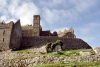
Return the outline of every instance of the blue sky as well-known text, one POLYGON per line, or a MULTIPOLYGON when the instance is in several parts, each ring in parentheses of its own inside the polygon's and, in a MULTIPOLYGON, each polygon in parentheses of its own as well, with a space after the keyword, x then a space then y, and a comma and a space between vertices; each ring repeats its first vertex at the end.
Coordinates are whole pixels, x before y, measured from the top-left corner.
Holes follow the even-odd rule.
POLYGON ((32 24, 33 20, 33 15, 39 14, 41 17, 41 24, 43 28, 43 30, 51 30, 51 32, 55 31, 59 31, 59 30, 63 31, 64 29, 68 29, 72 27, 73 27, 77 38, 80 38, 87 42, 88 44, 94 48, 94 47, 98 47, 99 46, 100 48, 100 28, 99 30, 100 26, 100 0, 0 0, 0 21, 5 20, 6 23, 10 22, 11 20, 15 22, 19 19, 21 20, 21 25, 32 24))

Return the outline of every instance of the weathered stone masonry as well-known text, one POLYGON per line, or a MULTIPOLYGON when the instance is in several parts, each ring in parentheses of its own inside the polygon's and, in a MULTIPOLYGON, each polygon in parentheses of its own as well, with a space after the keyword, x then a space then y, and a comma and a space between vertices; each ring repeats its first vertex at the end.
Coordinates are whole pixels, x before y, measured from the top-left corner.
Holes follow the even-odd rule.
POLYGON ((81 39, 76 38, 75 34, 74 33, 74 29, 72 27, 68 30, 65 29, 64 32, 59 31, 59 32, 54 31, 52 34, 48 29, 47 31, 43 31, 41 26, 40 23, 40 18, 41 20, 40 15, 34 15, 34 19, 33 26, 31 25, 22 26, 22 32, 23 36, 22 39, 21 48, 23 48, 27 47, 25 48, 30 47, 39 47, 46 44, 46 43, 51 42, 55 42, 57 40, 62 40, 64 44, 63 47, 63 49, 81 49, 86 48, 87 49, 91 48, 88 44, 81 39))
POLYGON ((16 49, 19 49, 21 44, 22 34, 21 25, 20 24, 20 20, 18 20, 14 25, 12 30, 14 31, 12 31, 11 42, 10 49, 14 49, 12 50, 16 49))
POLYGON ((11 34, 13 25, 13 23, 11 22, 7 24, 6 25, 4 21, 3 20, 1 24, 0 22, 0 50, 4 50, 9 49, 10 43, 11 34))
POLYGON ((57 40, 62 40, 64 44, 63 43, 63 48, 64 50, 69 49, 85 49, 83 48, 87 49, 91 48, 88 44, 81 39, 75 38, 76 39, 70 38, 59 37, 53 36, 47 36, 43 37, 45 36, 36 37, 38 36, 28 37, 27 36, 22 38, 22 42, 21 47, 40 47, 44 45, 49 42, 55 42, 57 40))
POLYGON ((14 25, 14 23, 12 20, 11 22, 7 24, 3 21, 2 22, 1 24, 0 22, 0 49, 1 51, 11 49, 19 49, 20 48, 21 38, 22 40, 22 35, 20 23, 20 20, 18 20, 14 25))

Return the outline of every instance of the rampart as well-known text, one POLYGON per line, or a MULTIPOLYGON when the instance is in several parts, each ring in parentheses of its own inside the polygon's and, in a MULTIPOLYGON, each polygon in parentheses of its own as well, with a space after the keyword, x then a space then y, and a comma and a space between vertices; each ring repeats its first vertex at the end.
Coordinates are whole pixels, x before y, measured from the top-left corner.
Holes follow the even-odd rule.
POLYGON ((21 48, 30 47, 42 47, 40 46, 44 45, 49 42, 55 42, 57 40, 62 40, 63 42, 63 48, 64 50, 69 49, 90 49, 91 47, 85 42, 81 39, 75 38, 68 38, 53 36, 44 36, 46 37, 42 36, 35 36, 31 37, 23 37, 22 39, 21 48))

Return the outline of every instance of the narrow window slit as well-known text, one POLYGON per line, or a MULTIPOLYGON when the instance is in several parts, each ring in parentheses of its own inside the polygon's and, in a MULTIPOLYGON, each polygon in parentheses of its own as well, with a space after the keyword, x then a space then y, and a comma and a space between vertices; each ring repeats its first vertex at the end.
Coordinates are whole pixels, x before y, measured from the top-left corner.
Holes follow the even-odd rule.
POLYGON ((4 43, 4 39, 3 37, 3 41, 4 43))

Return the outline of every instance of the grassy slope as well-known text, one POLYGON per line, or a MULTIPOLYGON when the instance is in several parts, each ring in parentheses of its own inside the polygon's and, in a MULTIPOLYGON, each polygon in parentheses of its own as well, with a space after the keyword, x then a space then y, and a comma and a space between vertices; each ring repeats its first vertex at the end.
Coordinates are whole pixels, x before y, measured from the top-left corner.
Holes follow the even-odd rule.
POLYGON ((57 53, 49 52, 51 53, 41 54, 44 56, 49 56, 47 55, 52 56, 65 57, 73 57, 80 56, 79 52, 81 51, 92 52, 90 53, 95 54, 95 52, 91 49, 87 49, 83 50, 85 49, 82 49, 78 50, 73 50, 61 51, 57 53))
MULTIPOLYGON (((89 63, 82 62, 78 62, 66 63, 66 64, 62 62, 58 62, 60 63, 56 63, 52 64, 53 63, 49 64, 42 64, 44 65, 32 66, 35 67, 76 67, 74 66, 79 67, 100 67, 100 62, 94 62, 96 63, 92 62, 87 62, 89 63)), ((79 52, 82 51, 87 51, 92 53, 95 54, 95 52, 91 49, 87 49, 83 50, 85 49, 82 49, 78 50, 73 50, 61 51, 57 53, 52 52, 44 54, 41 54, 41 56, 49 56, 47 55, 52 56, 65 57, 71 57, 80 56, 79 52)), ((12 51, 12 52, 17 53, 22 53, 29 54, 33 54, 35 53, 31 51, 30 53, 30 49, 27 49, 25 50, 12 51)), ((33 58, 33 56, 31 57, 32 56, 28 57, 27 56, 23 57, 19 57, 14 59, 20 59, 33 58)))
POLYGON ((32 67, 100 67, 100 62, 74 62, 70 63, 58 63, 50 64, 46 64, 34 66, 32 67))
MULTIPOLYGON (((45 64, 41 65, 33 66, 34 67, 100 67, 100 62, 78 62, 66 63, 60 62, 58 63, 45 64)), ((86 49, 88 50, 84 49, 86 50, 82 49, 80 50, 71 50, 65 51, 61 51, 57 53, 52 53, 52 52, 44 54, 41 55, 45 56, 49 56, 47 55, 52 56, 65 57, 71 57, 80 56, 79 52, 81 51, 92 52, 90 53, 95 54, 95 52, 91 49, 86 49)))

